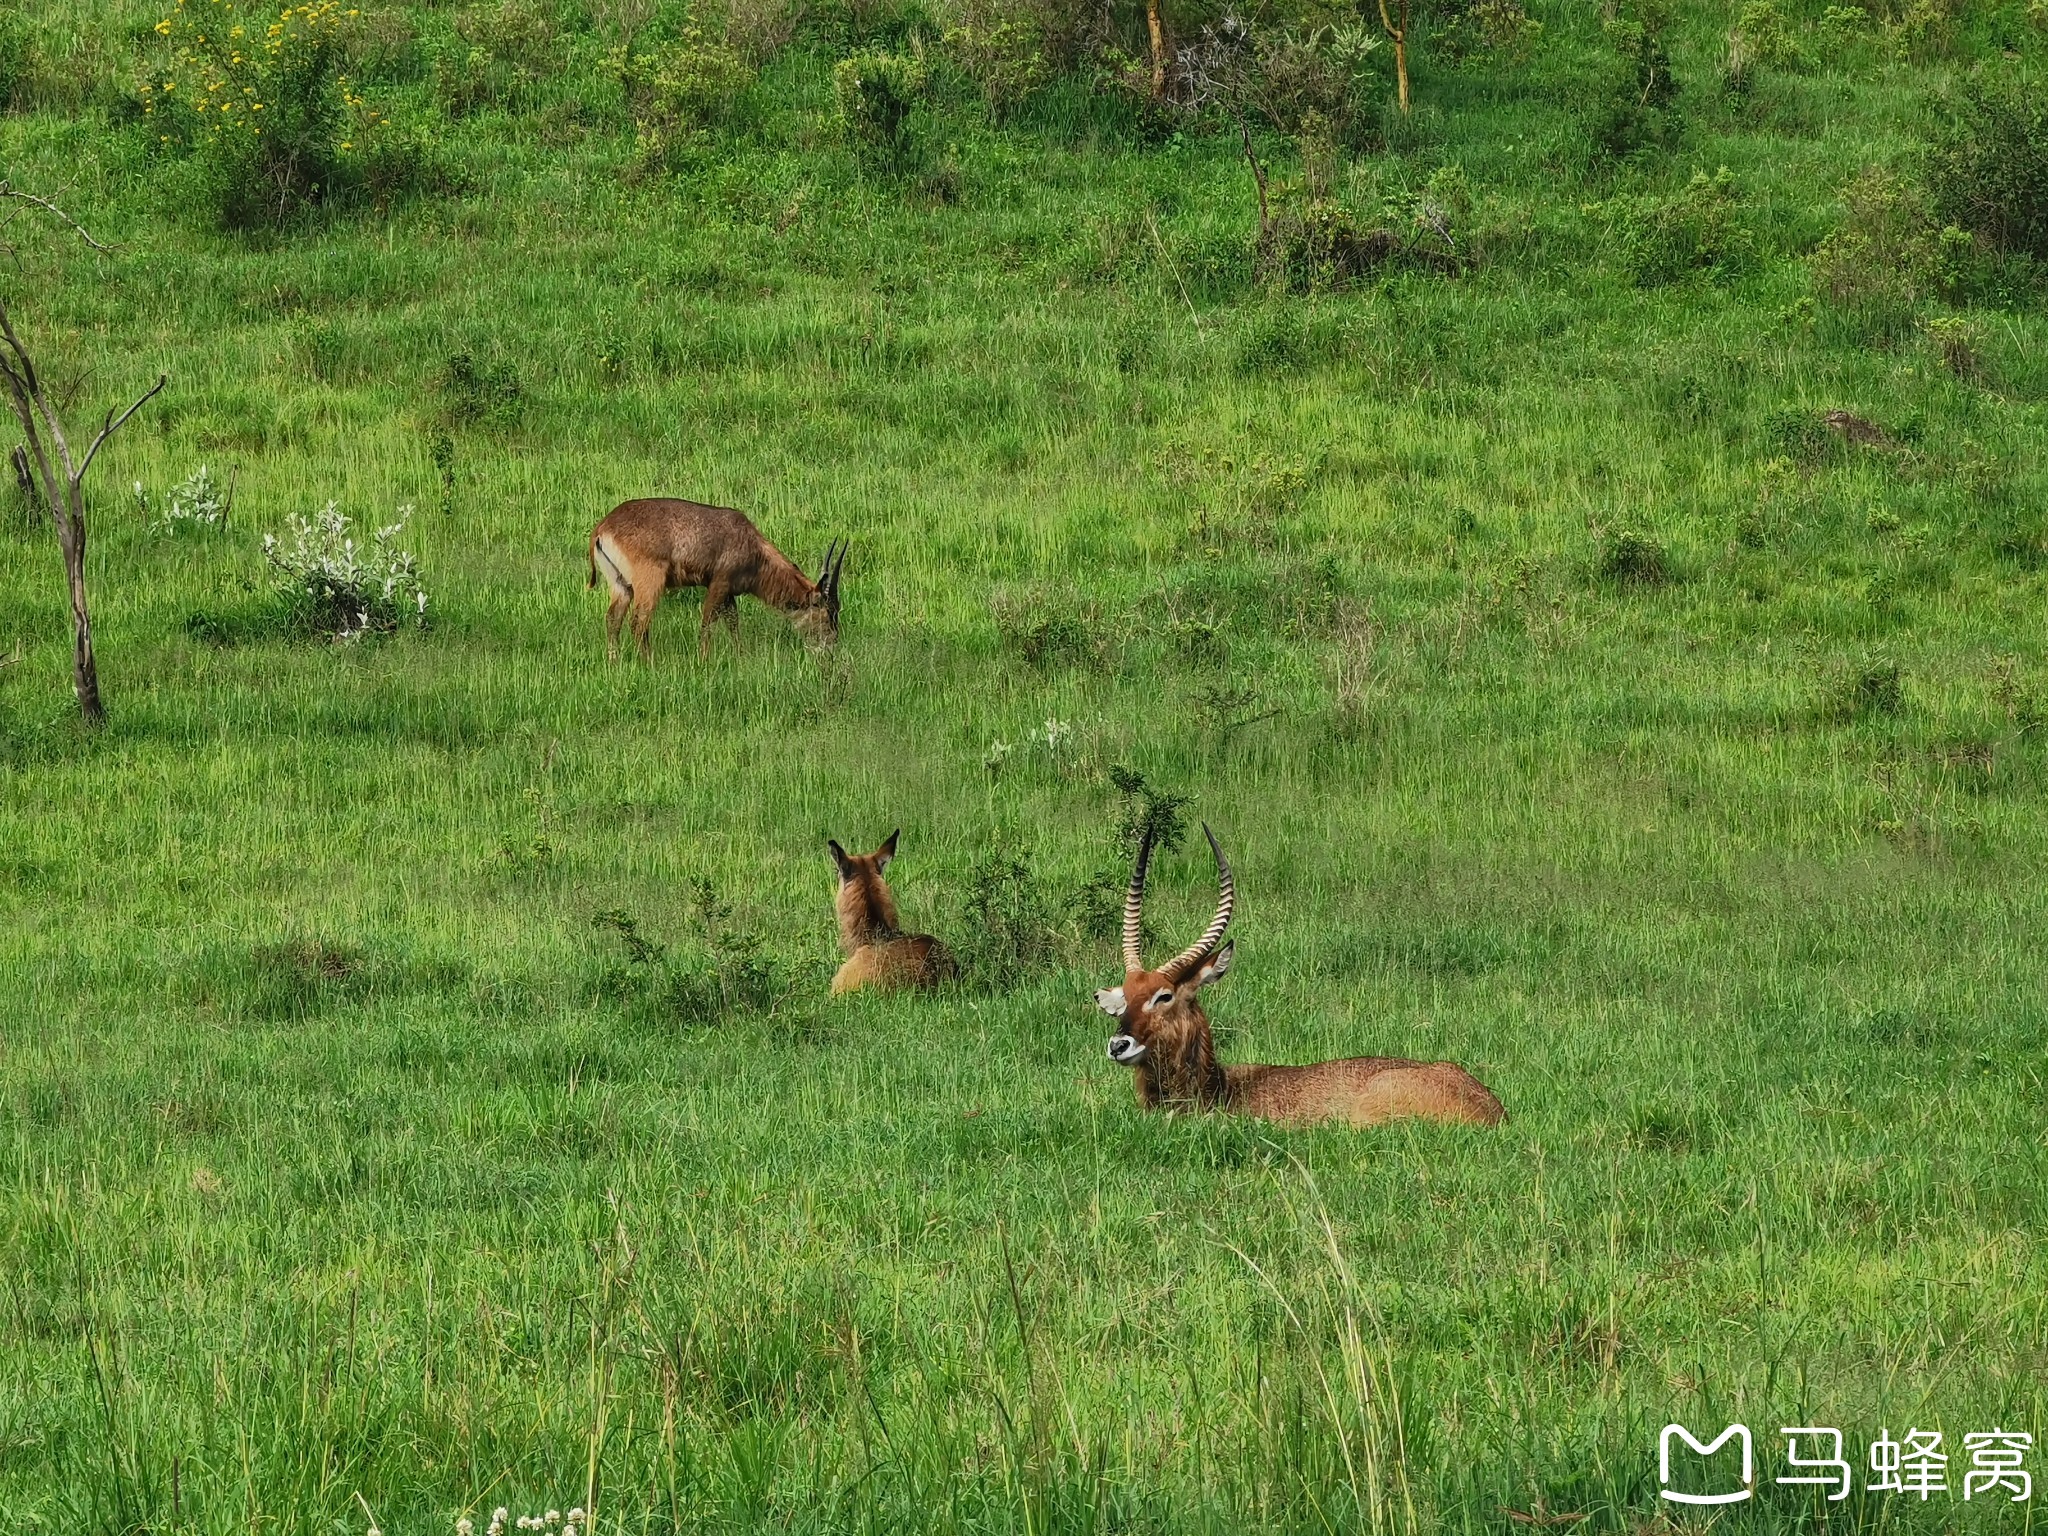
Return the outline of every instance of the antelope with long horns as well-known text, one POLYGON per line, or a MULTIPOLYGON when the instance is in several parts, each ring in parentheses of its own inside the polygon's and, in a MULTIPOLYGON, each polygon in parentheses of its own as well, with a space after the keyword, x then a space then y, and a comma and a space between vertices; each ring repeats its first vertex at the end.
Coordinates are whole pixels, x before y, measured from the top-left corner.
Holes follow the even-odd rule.
POLYGON ((885 990, 907 987, 928 988, 957 976, 956 962, 943 944, 931 935, 905 934, 899 926, 896 905, 882 874, 895 855, 900 829, 893 831, 872 855, 850 855, 833 839, 827 843, 839 876, 836 906, 842 950, 847 957, 833 979, 831 991, 838 994, 870 986, 885 990))
POLYGON ((811 581, 739 511, 677 499, 654 498, 624 501, 595 526, 589 540, 590 587, 595 587, 601 573, 612 594, 606 620, 608 658, 617 660, 620 632, 630 607, 634 637, 644 658, 651 658, 649 626, 661 594, 671 588, 703 588, 705 593, 700 622, 700 656, 709 657, 713 621, 723 616, 736 642, 738 633, 737 597, 746 594, 788 615, 793 626, 810 641, 830 647, 839 635, 840 578, 848 545, 835 540, 820 565, 817 582, 811 581))
POLYGON ((1220 898, 1214 917, 1200 939, 1158 968, 1146 969, 1141 956, 1141 911, 1152 840, 1149 831, 1141 842, 1124 906, 1122 936, 1126 974, 1122 986, 1096 992, 1097 1004, 1120 1024, 1107 1046, 1110 1060, 1133 1069, 1139 1101, 1145 1107, 1221 1109, 1295 1126, 1334 1122, 1363 1127, 1406 1116, 1493 1126, 1505 1117, 1498 1098, 1455 1063, 1372 1057, 1328 1061, 1304 1066, 1244 1065, 1225 1067, 1218 1062, 1199 992, 1230 970, 1234 945, 1222 942, 1235 908, 1233 875, 1213 832, 1203 826, 1217 864, 1220 898))

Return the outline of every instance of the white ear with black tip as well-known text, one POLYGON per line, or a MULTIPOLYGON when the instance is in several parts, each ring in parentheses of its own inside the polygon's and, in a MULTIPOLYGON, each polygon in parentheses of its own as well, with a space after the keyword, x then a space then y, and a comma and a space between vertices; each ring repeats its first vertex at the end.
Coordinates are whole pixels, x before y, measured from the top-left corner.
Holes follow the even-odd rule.
POLYGON ((1094 994, 1098 1007, 1107 1014, 1116 1018, 1122 1018, 1126 1012, 1126 1001, 1123 987, 1119 986, 1114 988, 1099 990, 1094 994))

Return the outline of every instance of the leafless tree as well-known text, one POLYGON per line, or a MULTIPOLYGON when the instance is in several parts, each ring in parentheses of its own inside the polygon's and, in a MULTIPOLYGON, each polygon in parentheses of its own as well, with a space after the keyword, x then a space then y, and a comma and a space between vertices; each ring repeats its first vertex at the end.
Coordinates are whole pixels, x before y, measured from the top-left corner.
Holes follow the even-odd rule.
MULTIPOLYGON (((147 401, 166 386, 168 376, 161 374, 150 388, 118 414, 111 408, 81 453, 75 450, 54 402, 0 298, 0 378, 26 441, 16 455, 17 473, 25 457, 33 486, 40 492, 56 532, 65 567, 74 629, 73 680, 82 720, 95 727, 106 717, 98 686, 85 575, 87 528, 83 480, 99 450, 147 401)), ((0 200, 29 205, 59 219, 98 253, 108 250, 52 202, 0 181, 0 200)), ((0 238, 0 253, 12 254, 12 248, 0 238)), ((0 223, 1 236, 11 219, 0 223)))

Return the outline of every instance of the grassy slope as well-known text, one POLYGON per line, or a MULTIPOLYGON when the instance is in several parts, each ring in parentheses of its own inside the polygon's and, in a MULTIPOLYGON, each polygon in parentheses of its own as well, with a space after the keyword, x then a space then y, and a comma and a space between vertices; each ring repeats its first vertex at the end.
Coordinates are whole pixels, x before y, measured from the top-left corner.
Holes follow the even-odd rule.
MULTIPOLYGON (((958 125, 966 204, 924 212, 854 178, 822 132, 819 68, 780 66, 781 115, 711 193, 619 187, 616 139, 550 147, 520 123, 473 122, 458 145, 483 178, 468 197, 252 248, 169 221, 132 144, 50 112, 0 123, 9 172, 99 206, 124 247, 92 273, 38 247, 14 290, 21 317, 96 399, 168 366, 176 388, 103 462, 95 563, 110 730, 71 731, 51 541, 10 530, 0 633, 25 659, 0 675, 0 1113, 9 1304, 0 1310, 0 1495, 19 1524, 61 1531, 176 1526, 210 1530, 359 1526, 358 1490, 388 1531, 441 1530, 459 1509, 602 1500, 621 1526, 1044 1529, 1503 1528, 1502 1507, 1593 1511, 1585 1530, 1625 1529, 1652 1509, 1654 1430, 1666 1420, 2044 1429, 2041 1394, 2042 748, 2013 702, 2048 690, 2040 576, 1994 553, 1998 530, 2039 511, 2048 329, 2037 310, 1988 320, 1995 391, 1958 385, 1918 345, 1870 352, 1782 318, 1846 169, 1906 151, 1929 71, 1872 66, 1770 81, 1748 120, 1713 104, 1707 14, 1681 53, 1696 116, 1668 179, 1727 162, 1743 181, 1767 254, 1739 283, 1636 292, 1603 260, 1605 179, 1580 174, 1569 115, 1541 90, 1439 75, 1421 160, 1464 164, 1504 253, 1477 276, 1280 304, 1201 273, 1251 216, 1227 142, 1135 155, 958 125), (1140 1119, 1087 1001, 1112 952, 1077 940, 1068 967, 1004 995, 829 1006, 829 833, 865 844, 901 822, 905 916, 953 934, 975 860, 1003 847, 1064 896, 1105 862, 1114 762, 1194 792, 1240 868, 1242 963, 1212 1001, 1230 1057, 1289 1060, 1363 1051, 1457 1057, 1511 1106, 1503 1133, 1266 1134, 1245 1125, 1140 1119), (740 655, 697 664, 684 604, 663 612, 654 669, 603 667, 580 541, 612 499, 655 488, 736 501, 803 558, 850 530, 848 646, 829 670, 751 610, 740 655), (406 500, 439 622, 430 635, 349 651, 191 639, 185 617, 253 608, 257 531, 332 496, 371 518, 406 500), (798 983, 777 1013, 686 1031, 605 997, 607 907, 680 938, 694 877, 710 877, 798 983), (533 400, 514 432, 458 435, 454 504, 444 513, 426 447, 436 370, 458 349, 514 362, 533 400), (1774 412, 1844 406, 1918 432, 1908 463, 1832 453, 1764 501, 1761 549, 1732 537, 1761 496, 1774 412), (241 464, 237 531, 213 542, 148 538, 117 488, 169 484, 200 460, 241 464), (1073 611, 1105 644, 1101 665, 1033 670, 1000 641, 990 607, 1001 596, 1073 611), (1670 544, 1682 581, 1633 593, 1594 580, 1592 524, 1640 526, 1670 544), (1904 712, 1843 722, 1827 703, 1875 655, 1904 665, 1904 712), (1074 723, 1074 746, 982 762, 1051 716, 1074 723), (309 975, 278 948, 317 940, 352 958, 348 976, 309 975), (1152 199, 1199 318, 1132 211, 1152 199), (627 378, 599 369, 607 329, 633 342, 627 378)), ((1210 877, 1187 853, 1161 865, 1154 905, 1168 935, 1200 919, 1210 877)), ((1935 1527, 1964 1508, 1856 1502, 1849 1520, 1935 1527)), ((1592 30, 1558 14, 1547 44, 1569 59, 1592 30)), ((1790 1528, 1805 1506, 1777 1497, 1753 1517, 1790 1528)))

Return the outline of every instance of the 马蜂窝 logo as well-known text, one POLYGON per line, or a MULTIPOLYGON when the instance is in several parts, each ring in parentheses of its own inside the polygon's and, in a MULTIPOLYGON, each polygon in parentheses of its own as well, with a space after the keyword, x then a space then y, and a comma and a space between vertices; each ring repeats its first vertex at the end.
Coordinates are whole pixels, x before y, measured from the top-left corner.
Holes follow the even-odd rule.
POLYGON ((1751 1498, 1754 1492, 1754 1468, 1753 1445, 1749 1429, 1743 1424, 1728 1425, 1713 1441, 1703 1443, 1681 1424, 1671 1422, 1662 1429, 1659 1442, 1659 1476, 1661 1497, 1669 1501, 1693 1505, 1719 1505, 1740 1502, 1751 1498), (1681 1440, 1695 1454, 1703 1458, 1711 1457, 1732 1439, 1738 1441, 1741 1457, 1741 1486, 1729 1491, 1706 1493, 1680 1491, 1672 1487, 1671 1452, 1674 1438, 1681 1440))

